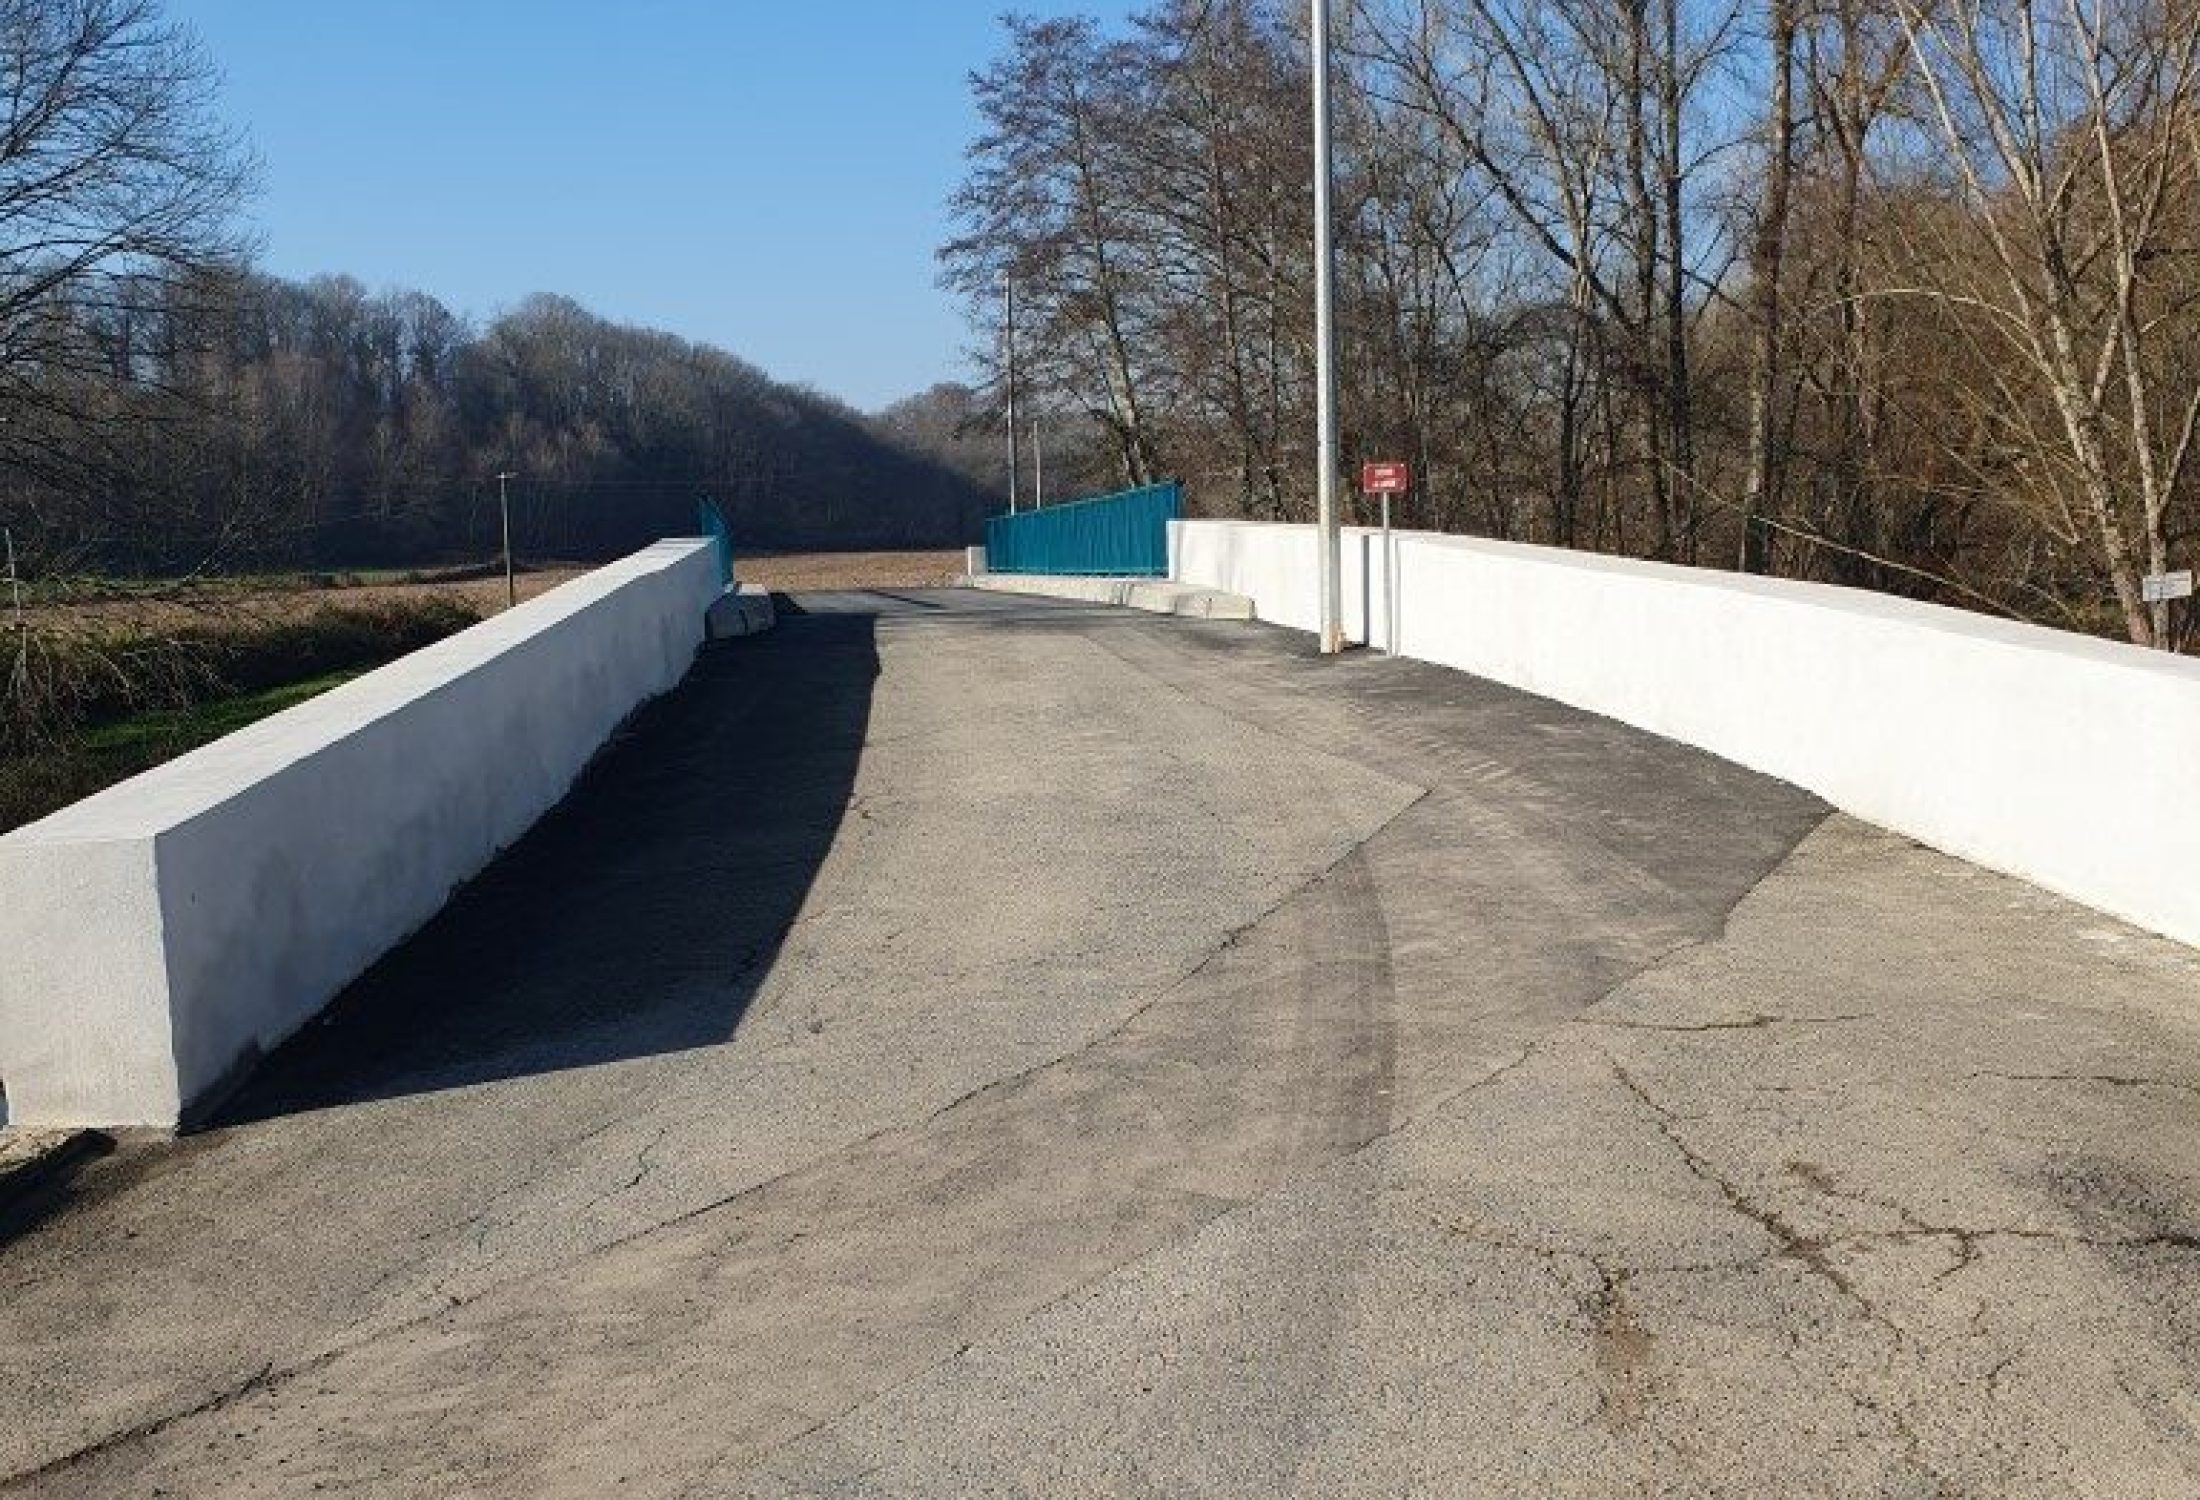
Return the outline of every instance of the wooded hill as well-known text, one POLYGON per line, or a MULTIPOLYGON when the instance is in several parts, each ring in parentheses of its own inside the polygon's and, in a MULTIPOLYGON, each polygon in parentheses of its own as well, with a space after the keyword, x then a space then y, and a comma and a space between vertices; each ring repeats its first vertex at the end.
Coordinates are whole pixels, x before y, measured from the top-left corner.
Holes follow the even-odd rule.
POLYGON ((183 278, 148 278, 101 305, 66 308, 73 367, 51 366, 1 430, 0 510, 14 526, 27 566, 160 574, 284 566, 360 567, 484 556, 498 547, 497 472, 511 470, 516 549, 530 557, 599 558, 694 529, 698 496, 717 500, 742 546, 834 548, 957 544, 975 531, 990 501, 972 482, 820 393, 781 384, 730 354, 663 333, 612 323, 561 297, 536 296, 478 329, 421 292, 372 293, 348 277, 294 283, 255 273, 200 271, 183 278))
POLYGON ((695 527, 697 498, 715 496, 745 547, 953 544, 971 533, 987 502, 965 477, 893 440, 829 397, 779 384, 727 352, 608 321, 563 298, 537 297, 479 327, 418 291, 373 292, 340 275, 297 284, 257 272, 237 227, 258 175, 251 151, 219 115, 219 70, 188 28, 170 21, 158 0, 0 0, 0 83, 9 125, 0 135, 0 517, 32 579, 99 573, 204 574, 289 566, 360 567, 488 557, 500 544, 494 475, 513 471, 515 539, 523 555, 594 559, 695 527))

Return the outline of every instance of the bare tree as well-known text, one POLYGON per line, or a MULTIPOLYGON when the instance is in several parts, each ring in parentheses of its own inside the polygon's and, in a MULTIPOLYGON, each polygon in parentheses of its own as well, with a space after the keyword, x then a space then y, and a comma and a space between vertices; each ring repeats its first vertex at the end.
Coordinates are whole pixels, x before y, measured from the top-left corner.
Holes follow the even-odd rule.
MULTIPOLYGON (((1047 21, 1010 16, 1008 52, 995 66, 971 80, 987 131, 970 150, 971 168, 952 203, 964 233, 941 251, 946 280, 985 325, 992 327, 1008 281, 1017 285, 1019 324, 1049 360, 1033 373, 1111 432, 1125 483, 1142 485, 1156 476, 1156 438, 1148 412, 1147 345, 1133 273, 1133 207, 1125 148, 1127 47, 1101 38, 1095 23, 1082 19, 1047 21)), ((982 362, 992 364, 998 342, 989 338, 982 362)))
POLYGON ((1135 226, 1134 264, 1153 313, 1145 321, 1167 358, 1162 375, 1146 382, 1186 417, 1228 434, 1239 506, 1249 514, 1285 515, 1292 478, 1309 458, 1295 423, 1311 373, 1311 330, 1306 317, 1311 212, 1301 189, 1312 177, 1302 111, 1308 80, 1272 13, 1256 0, 1172 0, 1137 20, 1138 44, 1126 57, 1141 80, 1138 128, 1122 132, 1128 208, 1135 226))
POLYGON ((1756 325, 1750 395, 1747 471, 1743 489, 1744 525, 1740 565, 1744 572, 1764 573, 1769 567, 1769 523, 1774 519, 1779 485, 1779 405, 1783 382, 1781 361, 1786 335, 1783 300, 1795 136, 1793 89, 1798 30, 1796 0, 1764 0, 1770 75, 1766 113, 1764 183, 1752 234, 1750 269, 1756 325))
POLYGON ((238 261, 245 246, 232 230, 233 214, 252 181, 254 164, 236 136, 216 121, 211 104, 217 75, 189 32, 164 20, 154 0, 0 0, 0 370, 0 403, 11 418, 0 434, 0 451, 20 466, 65 472, 81 465, 88 434, 82 421, 104 387, 136 381, 148 372, 164 306, 182 291, 218 292, 221 283, 201 276, 204 267, 238 261), (85 335, 95 325, 111 332, 104 344, 85 335))
POLYGON ((1831 294, 1822 311, 1798 309, 1796 333, 1813 355, 1798 371, 1829 420, 1811 471, 1811 524, 1840 546, 1819 548, 1808 562, 1849 583, 1884 583, 1863 554, 1880 549, 1889 511, 1904 504, 1903 496, 1885 491, 1895 358, 1889 346, 1900 343, 1888 309, 1866 294, 1870 236, 1880 206, 1870 198, 1875 156, 1900 119, 1895 110, 1909 76, 1910 50, 1888 0, 1832 0, 1802 28, 1803 77, 1808 86, 1814 150, 1809 172, 1815 210, 1808 268, 1831 294))
MULTIPOLYGON (((1341 412, 1347 449, 1412 457, 1424 479, 1414 520, 1441 526, 1866 585, 2171 645, 2200 612, 2147 607, 2141 579, 2183 557, 2196 530, 2191 453, 2200 410, 2200 142, 2194 0, 1359 0, 1347 11, 1338 206, 1341 412)), ((983 326, 997 315, 1001 277, 1013 271, 1027 311, 1033 379, 1114 441, 1121 477, 1168 472, 1188 480, 1195 507, 1264 517, 1305 513, 1307 197, 1303 7, 1283 0, 1153 0, 1118 33, 1092 21, 1011 20, 1002 60, 976 81, 984 118, 947 263, 983 326)))
POLYGON ((1913 228, 1917 282, 1891 291, 1937 299, 1967 313, 1977 347, 1993 364, 1995 436, 2031 454, 2027 477, 2037 503, 2083 514, 2130 639, 2145 646, 2170 644, 2168 608, 2143 601, 2140 575, 2168 566, 2171 510, 2183 491, 2200 414, 2200 387, 2188 353, 2194 297, 2200 289, 2177 243, 2190 235, 2194 212, 2193 110, 2200 77, 2200 7, 2137 0, 1896 0, 1937 148, 1954 182, 1961 215, 1926 216, 1913 228))

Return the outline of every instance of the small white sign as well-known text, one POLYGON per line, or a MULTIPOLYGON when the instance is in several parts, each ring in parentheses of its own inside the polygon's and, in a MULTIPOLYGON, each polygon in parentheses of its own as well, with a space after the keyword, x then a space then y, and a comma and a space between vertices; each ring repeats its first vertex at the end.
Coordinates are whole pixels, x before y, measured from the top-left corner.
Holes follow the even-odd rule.
POLYGON ((2175 572, 2147 576, 2143 582, 2143 599, 2149 603, 2161 603, 2192 596, 2195 591, 2195 574, 2191 569, 2175 572))

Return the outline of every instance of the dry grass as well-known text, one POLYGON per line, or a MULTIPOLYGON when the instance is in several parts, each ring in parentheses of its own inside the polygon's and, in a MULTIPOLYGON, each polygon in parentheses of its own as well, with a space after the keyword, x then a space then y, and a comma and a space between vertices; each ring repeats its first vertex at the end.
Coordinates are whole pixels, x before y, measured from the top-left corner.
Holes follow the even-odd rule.
MULTIPOLYGON (((505 585, 500 573, 466 569, 397 574, 359 573, 211 579, 192 584, 134 588, 96 583, 49 590, 27 602, 26 616, 31 626, 89 631, 105 638, 165 635, 213 620, 275 626, 310 616, 330 606, 374 606, 446 599, 486 618, 505 606, 505 585)), ((737 565, 741 581, 780 591, 948 586, 963 572, 965 557, 960 549, 873 552, 742 554, 737 565)), ((591 568, 580 564, 547 564, 518 574, 518 593, 522 602, 586 574, 591 568)))
POLYGON ((415 598, 333 602, 274 617, 207 616, 159 633, 128 634, 109 617, 90 627, 48 626, 11 635, 0 671, 0 832, 25 823, 464 628, 479 618, 478 611, 449 595, 426 591, 415 598))
MULTIPOLYGON (((47 588, 26 603, 22 632, 0 619, 0 785, 0 831, 22 824, 503 609, 506 585, 500 573, 476 568, 433 572, 221 578, 152 587, 91 581, 47 588)), ((745 555, 739 569, 743 581, 782 591, 932 587, 951 583, 964 566, 960 550, 745 555)), ((576 564, 524 571, 517 583, 523 601, 589 572, 576 564)))
MULTIPOLYGON (((26 602, 25 619, 34 628, 84 630, 115 637, 164 634, 213 619, 278 624, 309 616, 329 606, 405 605, 425 600, 449 601, 484 617, 504 607, 506 592, 502 575, 467 569, 399 574, 278 575, 269 577, 217 578, 192 583, 131 587, 94 582, 49 587, 26 602)), ((555 564, 519 573, 516 580, 519 599, 525 601, 591 571, 585 564, 555 564)))
MULTIPOLYGON (((0 750, 60 743, 81 729, 151 709, 188 707, 231 694, 261 691, 334 671, 375 666, 503 609, 506 588, 500 569, 474 566, 431 570, 212 577, 150 582, 78 577, 42 578, 30 586, 19 617, 8 600, 0 606, 0 750)), ((588 571, 577 565, 557 565, 520 574, 521 598, 532 598, 588 571)))
POLYGON ((742 554, 736 568, 741 581, 777 591, 937 587, 951 584, 964 570, 965 553, 953 550, 834 553, 742 554))

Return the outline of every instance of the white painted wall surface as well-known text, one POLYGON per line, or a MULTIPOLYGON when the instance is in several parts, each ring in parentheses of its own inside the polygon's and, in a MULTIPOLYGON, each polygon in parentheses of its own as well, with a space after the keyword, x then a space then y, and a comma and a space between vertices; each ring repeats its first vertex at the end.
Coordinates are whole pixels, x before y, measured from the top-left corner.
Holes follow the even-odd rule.
POLYGON ((560 799, 616 726, 642 702, 673 687, 689 669, 720 581, 710 542, 664 541, 299 706, 0 838, 0 1068, 13 1124, 174 1126, 322 1008, 344 985, 441 909, 454 887, 474 875, 560 799))
MULTIPOLYGON (((1428 533, 1394 536, 1399 652, 1559 700, 1683 741, 1811 790, 1845 811, 2191 944, 2200 939, 2200 661, 1861 591, 1428 533)), ((1261 618, 1308 631, 1317 624, 1314 528, 1189 520, 1171 528, 1173 577, 1251 595, 1261 618)), ((1387 646, 1385 575, 1377 534, 1348 531, 1344 567, 1347 630, 1355 640, 1387 646)))

